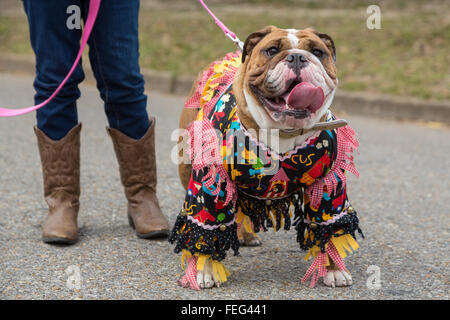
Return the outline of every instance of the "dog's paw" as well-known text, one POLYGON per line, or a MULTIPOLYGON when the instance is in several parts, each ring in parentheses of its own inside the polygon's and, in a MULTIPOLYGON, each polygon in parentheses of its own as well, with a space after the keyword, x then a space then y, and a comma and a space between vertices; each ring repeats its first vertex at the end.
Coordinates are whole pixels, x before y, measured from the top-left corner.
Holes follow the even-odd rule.
POLYGON ((352 284, 352 278, 350 273, 346 271, 342 270, 335 270, 329 269, 323 279, 324 284, 329 287, 340 287, 351 286, 352 284))
POLYGON ((241 246, 246 246, 251 247, 260 246, 262 243, 259 237, 253 232, 248 232, 243 229, 245 228, 239 228, 237 233, 239 242, 241 246))
POLYGON ((239 242, 241 246, 246 246, 251 247, 260 246, 262 243, 258 236, 255 234, 246 233, 242 235, 242 239, 241 237, 237 237, 239 238, 239 242))
POLYGON ((198 270, 197 273, 197 280, 198 286, 202 289, 207 289, 211 288, 215 286, 220 287, 220 281, 217 280, 215 273, 214 275, 212 264, 210 260, 207 260, 204 265, 204 266, 203 270, 198 270))
MULTIPOLYGON (((254 230, 254 228, 253 224, 248 216, 243 216, 238 224, 237 233, 238 239, 241 246, 246 246, 251 247, 260 246, 262 243, 260 239, 253 230, 254 230)), ((241 212, 239 213, 243 215, 241 212)))

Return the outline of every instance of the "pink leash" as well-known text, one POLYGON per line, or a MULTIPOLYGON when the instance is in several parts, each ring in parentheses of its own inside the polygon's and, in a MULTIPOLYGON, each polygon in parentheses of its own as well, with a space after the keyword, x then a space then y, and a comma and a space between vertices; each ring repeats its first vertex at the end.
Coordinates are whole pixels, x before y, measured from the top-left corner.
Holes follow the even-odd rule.
MULTIPOLYGON (((102 0, 90 0, 88 16, 85 24, 82 36, 80 48, 77 56, 68 74, 67 75, 50 97, 40 104, 26 108, 16 109, 0 108, 0 117, 10 117, 22 115, 32 112, 43 107, 53 100, 65 84, 72 74, 78 64, 86 45, 96 20, 101 1, 102 0)), ((239 38, 218 19, 202 0, 198 0, 204 8, 211 16, 227 37, 231 39, 239 48, 242 52, 243 46, 243 42, 239 40, 239 38)))
POLYGON ((235 33, 234 33, 221 22, 206 5, 203 0, 198 0, 203 7, 211 16, 214 20, 217 25, 219 26, 226 36, 232 40, 239 48, 242 52, 244 43, 243 42, 239 40, 235 33))
POLYGON ((101 0, 90 0, 89 10, 87 19, 84 28, 82 36, 80 48, 78 54, 72 67, 67 75, 54 92, 50 97, 43 102, 37 105, 31 107, 19 109, 14 109, 0 108, 0 117, 10 117, 22 115, 32 112, 43 107, 53 100, 59 92, 63 87, 72 74, 78 64, 88 40, 91 32, 95 23, 101 2, 101 0))

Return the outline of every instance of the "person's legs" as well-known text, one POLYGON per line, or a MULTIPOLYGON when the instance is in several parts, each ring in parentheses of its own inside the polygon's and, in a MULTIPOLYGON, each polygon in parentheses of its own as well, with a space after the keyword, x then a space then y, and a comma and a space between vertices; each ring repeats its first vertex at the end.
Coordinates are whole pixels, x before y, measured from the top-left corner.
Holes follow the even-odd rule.
MULTIPOLYGON (((77 29, 69 30, 66 24, 68 17, 67 8, 72 5, 77 5, 81 8, 81 0, 23 0, 24 8, 28 18, 31 44, 36 56, 36 75, 34 83, 36 104, 43 102, 51 95, 62 81, 70 69, 75 59, 79 49, 79 43, 81 36, 81 30, 77 29)), ((85 77, 80 63, 66 84, 52 102, 37 111, 37 127, 53 140, 58 140, 65 136, 78 123, 76 101, 80 95, 78 85, 85 77)))
POLYGON ((167 220, 161 212, 156 194, 155 122, 155 118, 149 119, 146 109, 148 99, 144 93, 144 79, 140 72, 139 63, 138 17, 139 9, 139 0, 109 0, 103 2, 100 8, 98 18, 89 41, 90 49, 90 59, 102 98, 105 103, 105 110, 110 126, 108 130, 111 137, 119 164, 121 179, 128 202, 128 213, 130 225, 135 228, 138 236, 144 238, 150 238, 168 236, 169 228, 167 220))
POLYGON ((90 51, 89 55, 93 71, 97 81, 97 86, 101 95, 110 127, 116 129, 134 139, 139 139, 144 136, 150 126, 147 113, 147 97, 144 93, 144 79, 140 72, 139 61, 138 19, 139 9, 139 0, 109 0, 102 2, 94 29, 89 40, 90 51))
MULTIPOLYGON (((79 206, 80 184, 80 138, 81 124, 78 124, 76 102, 80 95, 77 84, 83 80, 84 74, 80 64, 55 99, 47 105, 37 111, 37 124, 35 128, 42 165, 45 199, 49 207, 48 215, 43 227, 43 242, 71 244, 77 240, 77 218, 79 206)), ((36 75, 34 86, 36 91, 35 100, 36 104, 43 102, 52 94, 69 71, 79 49, 81 30, 69 30, 66 23, 68 17, 67 10, 70 5, 78 5, 81 9, 81 0, 23 0, 24 7, 29 23, 31 44, 36 56, 36 75)))

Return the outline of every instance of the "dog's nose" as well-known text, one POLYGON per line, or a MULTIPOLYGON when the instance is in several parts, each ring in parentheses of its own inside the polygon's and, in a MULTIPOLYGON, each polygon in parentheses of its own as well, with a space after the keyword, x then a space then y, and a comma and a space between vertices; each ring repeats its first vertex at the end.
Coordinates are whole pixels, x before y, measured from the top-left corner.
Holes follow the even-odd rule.
POLYGON ((307 60, 305 56, 304 56, 300 53, 292 53, 287 56, 286 60, 291 68, 301 68, 305 66, 308 60, 307 60))

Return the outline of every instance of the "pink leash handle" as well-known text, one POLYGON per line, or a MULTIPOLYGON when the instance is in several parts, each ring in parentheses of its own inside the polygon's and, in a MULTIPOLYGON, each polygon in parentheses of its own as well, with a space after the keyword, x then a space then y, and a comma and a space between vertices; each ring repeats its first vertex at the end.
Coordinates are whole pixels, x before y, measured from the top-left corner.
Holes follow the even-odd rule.
POLYGON ((243 42, 239 40, 239 39, 234 32, 233 32, 222 23, 206 5, 203 0, 198 0, 203 7, 211 16, 214 20, 215 22, 228 38, 229 38, 238 46, 241 51, 243 50, 243 42))
POLYGON ((48 98, 43 102, 37 105, 30 107, 26 108, 16 109, 0 108, 0 117, 10 117, 22 115, 32 112, 43 107, 53 100, 59 92, 63 87, 72 74, 79 62, 88 40, 96 20, 99 9, 102 0, 90 0, 89 10, 87 19, 84 28, 82 36, 80 48, 77 56, 68 74, 49 98, 48 98))

